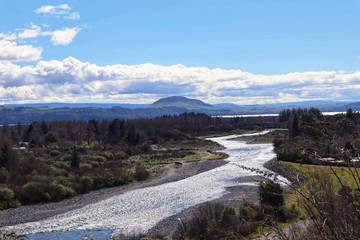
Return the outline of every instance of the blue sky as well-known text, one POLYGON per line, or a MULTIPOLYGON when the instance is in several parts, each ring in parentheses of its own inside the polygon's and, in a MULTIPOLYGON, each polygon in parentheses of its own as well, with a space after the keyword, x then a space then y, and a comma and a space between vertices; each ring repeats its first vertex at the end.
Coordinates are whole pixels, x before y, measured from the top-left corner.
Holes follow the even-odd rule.
POLYGON ((315 100, 358 101, 357 93, 360 86, 360 1, 350 0, 188 0, 169 1, 161 0, 136 0, 128 1, 112 0, 94 1, 76 0, 54 1, 0 0, 0 85, 0 103, 56 101, 83 102, 150 102, 160 97, 179 95, 198 98, 212 103, 223 102, 232 102, 241 104, 315 100))

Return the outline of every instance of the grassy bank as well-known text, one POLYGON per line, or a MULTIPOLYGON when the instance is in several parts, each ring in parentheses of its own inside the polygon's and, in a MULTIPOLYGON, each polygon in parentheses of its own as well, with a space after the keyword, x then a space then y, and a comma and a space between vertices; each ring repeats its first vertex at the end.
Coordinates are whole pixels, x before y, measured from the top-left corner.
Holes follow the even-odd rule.
POLYGON ((327 175, 339 190, 342 184, 350 187, 354 189, 358 187, 359 182, 355 180, 360 176, 360 170, 355 168, 347 167, 338 167, 334 166, 334 167, 318 165, 309 165, 301 164, 290 162, 282 162, 282 163, 290 166, 300 171, 305 175, 308 180, 313 180, 317 173, 320 172, 327 175))

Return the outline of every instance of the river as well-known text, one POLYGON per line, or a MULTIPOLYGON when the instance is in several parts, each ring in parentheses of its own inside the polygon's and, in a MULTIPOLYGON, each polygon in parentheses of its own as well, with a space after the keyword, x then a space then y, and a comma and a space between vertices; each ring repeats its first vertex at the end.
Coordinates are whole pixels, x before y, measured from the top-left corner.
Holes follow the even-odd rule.
MULTIPOLYGON (((216 199, 227 193, 226 188, 231 186, 240 185, 234 179, 244 176, 253 176, 255 173, 238 167, 240 165, 252 168, 264 169, 263 164, 275 157, 272 144, 253 144, 249 145, 242 141, 229 140, 239 135, 225 136, 210 139, 226 147, 223 151, 229 155, 228 163, 222 166, 200 174, 178 181, 150 187, 130 191, 93 204, 40 221, 16 225, 12 227, 18 232, 29 234, 29 239, 71 239, 74 235, 69 236, 65 234, 77 234, 81 233, 85 234, 84 230, 96 230, 100 235, 95 239, 106 239, 110 232, 126 234, 140 232, 145 232, 161 220, 177 213, 185 209, 198 204, 216 199), (63 234, 60 232, 67 231, 63 234)), ((247 184, 257 184, 255 183, 244 183, 247 184)), ((89 233, 94 235, 94 231, 89 233)))

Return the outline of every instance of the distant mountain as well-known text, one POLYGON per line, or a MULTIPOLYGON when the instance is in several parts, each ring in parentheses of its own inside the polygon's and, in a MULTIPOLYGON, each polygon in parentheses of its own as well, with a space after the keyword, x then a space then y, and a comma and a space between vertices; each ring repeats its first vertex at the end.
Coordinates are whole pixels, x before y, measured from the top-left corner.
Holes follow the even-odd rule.
POLYGON ((360 102, 348 103, 350 102, 331 102, 315 101, 291 103, 285 103, 257 105, 238 105, 229 103, 225 103, 213 105, 202 102, 204 101, 178 96, 163 98, 150 105, 142 104, 80 103, 48 103, 26 104, 7 104, 3 106, 0 105, 0 125, 5 123, 14 124, 18 122, 23 123, 29 123, 33 121, 79 120, 104 119, 110 120, 116 118, 126 119, 143 118, 151 118, 166 115, 177 115, 186 112, 204 113, 213 116, 249 115, 276 114, 285 109, 294 108, 305 108, 314 107, 318 108, 323 112, 343 112, 350 108, 356 111, 360 111, 360 102))
POLYGON ((132 109, 145 108, 149 106, 149 104, 131 104, 123 103, 125 104, 119 103, 30 103, 28 104, 6 104, 3 106, 8 107, 24 107, 45 108, 54 108, 52 109, 59 108, 106 108, 119 107, 132 109))
POLYGON ((164 107, 168 108, 172 107, 189 109, 190 110, 194 109, 195 110, 204 109, 211 110, 215 107, 211 105, 203 102, 203 101, 195 99, 192 99, 180 96, 171 96, 173 97, 162 98, 158 100, 149 106, 151 108, 164 108, 164 107))
POLYGON ((351 108, 352 110, 356 111, 360 111, 360 102, 353 102, 355 103, 351 103, 349 104, 343 105, 343 109, 344 111, 351 108))
POLYGON ((218 104, 217 104, 212 105, 218 108, 231 109, 237 109, 242 107, 243 106, 231 103, 220 103, 218 104))

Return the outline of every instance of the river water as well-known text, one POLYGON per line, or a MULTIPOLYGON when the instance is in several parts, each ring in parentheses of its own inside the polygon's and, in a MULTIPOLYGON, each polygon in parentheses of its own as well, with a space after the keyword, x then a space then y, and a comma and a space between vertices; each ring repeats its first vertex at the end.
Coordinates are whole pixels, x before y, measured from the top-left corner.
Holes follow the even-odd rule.
MULTIPOLYGON (((97 230, 89 233, 100 233, 96 239, 105 239, 109 236, 110 232, 128 234, 141 232, 145 232, 161 220, 177 213, 185 209, 198 204, 216 199, 227 193, 226 188, 231 186, 240 185, 234 179, 244 176, 253 176, 255 173, 241 168, 237 165, 261 169, 264 169, 263 164, 275 157, 272 144, 247 144, 241 141, 228 140, 237 136, 233 135, 224 137, 210 138, 227 148, 223 151, 229 155, 228 163, 222 166, 182 180, 151 187, 130 191, 120 195, 62 214, 41 221, 22 224, 13 227, 18 232, 29 234, 30 239, 72 239, 75 235, 70 234, 85 234, 84 230, 97 230), (62 235, 61 231, 66 231, 62 235)), ((256 184, 254 183, 244 183, 247 184, 256 184)))

